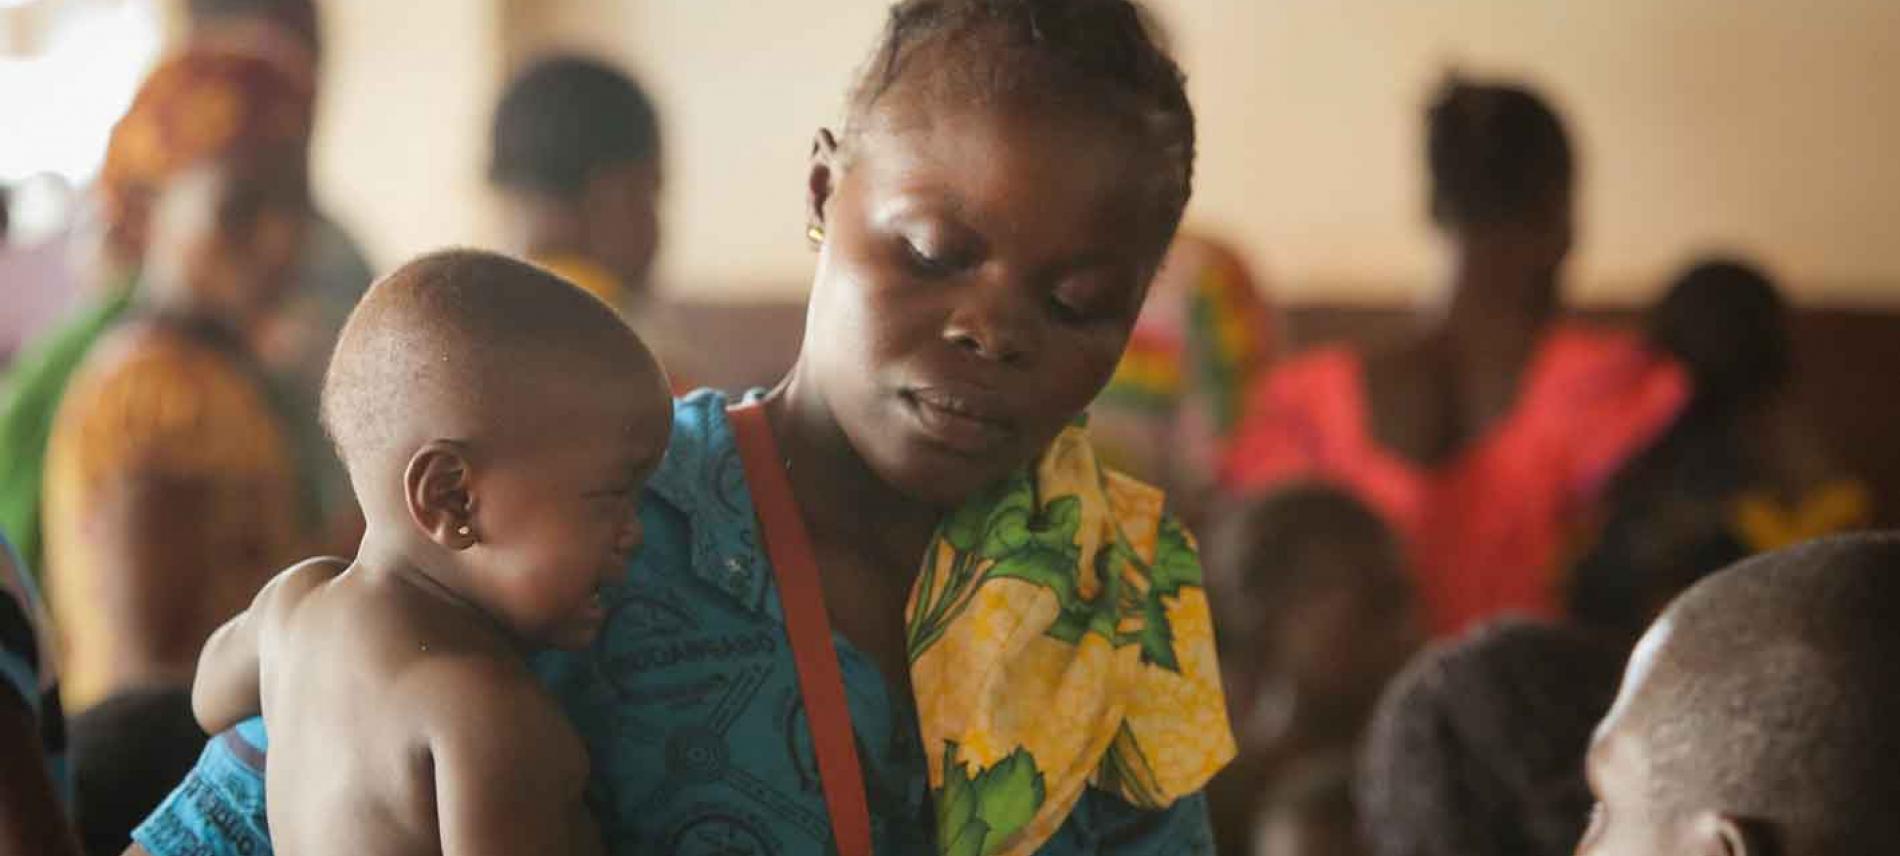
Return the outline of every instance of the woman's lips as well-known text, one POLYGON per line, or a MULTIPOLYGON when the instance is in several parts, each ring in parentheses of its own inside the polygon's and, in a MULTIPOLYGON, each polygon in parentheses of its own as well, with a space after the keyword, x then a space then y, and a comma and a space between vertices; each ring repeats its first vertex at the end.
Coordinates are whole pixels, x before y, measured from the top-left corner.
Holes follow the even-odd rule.
POLYGON ((1010 422, 1001 415, 1001 408, 977 396, 957 393, 939 388, 928 387, 907 390, 903 396, 922 431, 933 440, 953 451, 966 456, 977 456, 995 452, 1008 443, 1014 432, 1010 422))

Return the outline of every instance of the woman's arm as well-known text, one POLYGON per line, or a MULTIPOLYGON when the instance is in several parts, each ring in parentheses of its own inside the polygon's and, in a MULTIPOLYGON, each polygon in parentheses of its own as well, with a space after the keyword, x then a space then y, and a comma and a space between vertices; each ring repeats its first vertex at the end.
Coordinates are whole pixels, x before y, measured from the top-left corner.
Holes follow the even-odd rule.
POLYGON ((260 721, 254 731, 248 725, 213 737, 198 762, 185 779, 132 834, 141 856, 267 856, 273 852, 267 826, 263 757, 267 747, 260 721))

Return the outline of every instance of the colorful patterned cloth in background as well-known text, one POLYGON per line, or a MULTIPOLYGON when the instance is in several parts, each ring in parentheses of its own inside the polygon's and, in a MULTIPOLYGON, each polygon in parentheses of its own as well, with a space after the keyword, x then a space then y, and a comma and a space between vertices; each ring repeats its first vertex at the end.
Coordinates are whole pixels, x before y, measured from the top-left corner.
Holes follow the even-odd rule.
POLYGON ((102 334, 116 324, 130 307, 132 287, 128 284, 109 294, 33 342, 0 382, 0 530, 10 534, 30 573, 42 567, 42 508, 45 454, 55 414, 72 375, 102 334))
POLYGON ((1365 390, 1363 357, 1343 346, 1318 350, 1276 368, 1253 391, 1246 420, 1234 436, 1223 475, 1223 487, 1235 492, 1256 492, 1312 477, 1338 485, 1365 501, 1402 537, 1431 633, 1439 637, 1455 635, 1476 622, 1508 611, 1555 619, 1561 615, 1564 552, 1587 521, 1612 476, 1668 428, 1689 398, 1688 380, 1681 368, 1631 335, 1561 324, 1546 332, 1525 369, 1513 408, 1440 466, 1423 466, 1383 446, 1373 432, 1365 390))
POLYGON ((50 642, 49 626, 32 580, 6 540, 0 534, 0 693, 13 692, 40 724, 41 740, 48 771, 63 800, 70 806, 72 795, 68 774, 66 724, 60 702, 59 675, 50 642))
POLYGON ((1717 420, 1693 411, 1660 441, 1625 468, 1604 498, 1600 524, 1585 532, 1567 579, 1570 616, 1578 621, 1634 636, 1642 632, 1667 602, 1701 578, 1746 557, 1821 537, 1868 527, 1873 521, 1870 493, 1859 481, 1836 474, 1822 450, 1802 448, 1811 439, 1804 433, 1783 433, 1798 424, 1775 418, 1753 424, 1717 420), (1776 454, 1765 458, 1747 444, 1758 442, 1776 454))
POLYGON ((618 277, 604 266, 580 255, 535 256, 531 261, 552 273, 565 279, 617 309, 623 307, 628 297, 628 290, 618 277))
POLYGON ((1164 489, 1175 503, 1196 499, 1215 483, 1221 449, 1243 410, 1246 392, 1266 368, 1273 352, 1275 335, 1273 314, 1236 253, 1218 242, 1191 234, 1179 235, 1158 271, 1113 378, 1090 409, 1090 431, 1106 464, 1164 489))
POLYGON ((667 371, 670 389, 677 395, 684 395, 697 387, 695 363, 696 350, 682 338, 666 303, 651 292, 650 288, 631 288, 604 266, 580 254, 533 256, 530 261, 571 282, 615 308, 639 334, 667 371))
POLYGON ((1747 549, 1753 553, 1774 551, 1805 541, 1867 527, 1873 523, 1872 497, 1867 487, 1856 479, 1840 477, 1817 484, 1791 502, 1787 502, 1767 491, 1750 491, 1733 498, 1729 509, 1733 527, 1747 549))
POLYGON ((288 147, 307 150, 314 112, 314 89, 310 71, 259 54, 206 44, 193 45, 161 62, 145 79, 125 116, 115 125, 98 185, 105 221, 117 224, 137 207, 147 205, 163 183, 193 165, 209 160, 288 147))
POLYGON ((912 593, 906 617, 912 677, 936 812, 938 852, 950 856, 1033 853, 1062 825, 1087 786, 1100 788, 1139 808, 1161 809, 1200 789, 1236 752, 1227 718, 1200 562, 1190 535, 1163 511, 1163 493, 1099 465, 1084 429, 1072 426, 1059 435, 1037 464, 972 499, 942 523, 912 593))
MULTIPOLYGON (((1027 473, 945 522, 928 581, 919 580, 912 618, 914 702, 896 692, 869 658, 840 636, 833 636, 861 761, 876 853, 890 855, 1036 853, 1046 856, 1211 856, 1204 797, 1191 791, 1231 752, 1198 570, 1188 537, 1159 514, 1160 495, 1120 477, 1100 475, 1078 432, 1068 432, 1032 478, 1027 473)), ((647 540, 624 581, 602 592, 609 618, 587 652, 542 654, 534 665, 589 747, 589 800, 611 853, 825 855, 832 847, 828 817, 779 599, 721 394, 702 391, 678 401, 669 453, 641 499, 647 540)), ((262 768, 268 737, 256 721, 212 740, 195 770, 134 836, 153 856, 221 856, 268 853, 262 768)))
POLYGON ((44 529, 46 564, 43 577, 60 634, 68 708, 80 712, 125 685, 113 662, 123 628, 112 623, 119 614, 99 605, 122 586, 108 576, 122 572, 111 544, 101 542, 95 520, 120 508, 148 484, 190 488, 199 499, 198 541, 207 545, 206 557, 230 564, 198 577, 189 598, 207 616, 230 616, 242 610, 272 573, 309 553, 311 538, 310 506, 299 489, 307 485, 275 397, 260 372, 236 343, 219 341, 212 331, 144 321, 125 325, 96 344, 92 354, 72 378, 54 424, 45 470, 44 529))

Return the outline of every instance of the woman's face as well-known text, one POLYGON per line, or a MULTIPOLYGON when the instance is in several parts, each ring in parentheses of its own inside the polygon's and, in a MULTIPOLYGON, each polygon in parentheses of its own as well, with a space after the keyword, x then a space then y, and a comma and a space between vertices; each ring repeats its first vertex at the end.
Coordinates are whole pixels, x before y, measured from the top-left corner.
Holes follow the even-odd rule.
POLYGON ((841 150, 822 134, 811 174, 812 217, 824 231, 801 358, 834 419, 873 473, 908 496, 947 508, 1031 460, 1094 398, 1115 367, 1170 229, 1142 171, 1154 168, 1104 122, 974 107, 926 112, 905 107, 900 92, 891 92, 841 150))
POLYGON ((152 286, 167 292, 165 298, 245 324, 260 319, 293 284, 307 213, 307 199, 299 173, 275 160, 250 162, 211 162, 187 171, 167 183, 157 196, 150 246, 145 253, 152 286))

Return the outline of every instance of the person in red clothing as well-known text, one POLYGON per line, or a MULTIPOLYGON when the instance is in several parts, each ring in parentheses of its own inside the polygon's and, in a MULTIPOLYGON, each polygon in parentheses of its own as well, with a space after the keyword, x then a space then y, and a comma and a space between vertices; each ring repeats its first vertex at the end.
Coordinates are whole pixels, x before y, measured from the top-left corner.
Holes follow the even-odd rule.
POLYGON ((1683 371, 1630 336, 1559 321, 1561 267, 1572 245, 1575 157, 1561 120, 1537 94, 1519 85, 1451 79, 1430 106, 1426 125, 1432 220, 1445 237, 1451 281, 1419 332, 1385 349, 1323 349, 1284 364, 1257 383, 1221 467, 1224 490, 1247 494, 1295 479, 1317 478, 1341 485, 1377 510, 1403 538, 1430 632, 1442 637, 1499 612, 1554 616, 1561 612, 1557 572, 1563 547, 1609 476, 1668 426, 1685 401, 1689 386, 1683 371))

